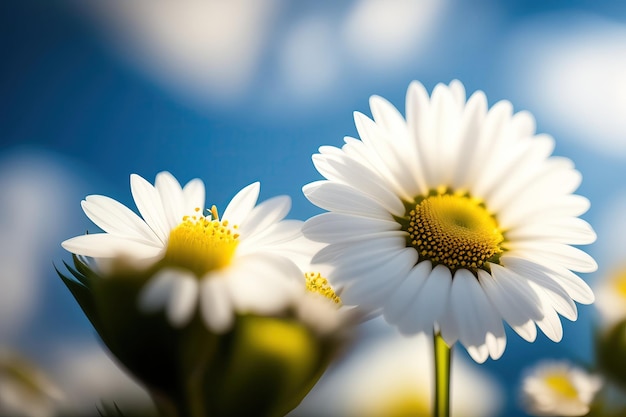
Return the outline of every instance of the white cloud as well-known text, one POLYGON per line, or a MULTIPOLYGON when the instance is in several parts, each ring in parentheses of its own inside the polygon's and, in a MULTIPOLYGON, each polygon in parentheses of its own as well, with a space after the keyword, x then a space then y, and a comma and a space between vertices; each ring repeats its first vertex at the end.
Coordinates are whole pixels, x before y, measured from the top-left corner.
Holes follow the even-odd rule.
POLYGON ((54 160, 48 155, 37 153, 16 153, 4 157, 0 162, 0 254, 0 335, 0 339, 8 342, 18 335, 23 326, 35 315, 43 296, 42 291, 45 287, 42 277, 49 277, 53 273, 51 263, 67 228, 71 210, 68 204, 75 204, 75 184, 60 162, 54 160))
POLYGON ((263 48, 277 9, 277 0, 191 0, 187 1, 143 0, 134 1, 114 0, 100 3, 90 3, 89 7, 80 5, 86 13, 103 23, 108 38, 114 41, 114 45, 125 53, 126 57, 137 64, 145 71, 187 100, 205 102, 209 100, 222 102, 236 99, 246 92, 258 67, 263 48))
POLYGON ((336 42, 336 31, 330 18, 326 15, 316 15, 301 18, 298 22, 287 29, 281 49, 279 63, 280 67, 281 79, 285 84, 285 88, 295 95, 306 98, 313 98, 326 92, 336 81, 340 71, 340 59, 336 42))
POLYGON ((262 95, 259 102, 274 103, 278 100, 291 103, 294 99, 307 104, 341 87, 338 83, 350 84, 355 78, 349 73, 359 71, 359 78, 393 74, 416 60, 433 34, 447 5, 447 0, 354 0, 346 7, 330 3, 313 8, 280 0, 192 0, 177 2, 163 0, 111 1, 85 4, 74 0, 74 4, 102 27, 105 37, 124 57, 185 102, 202 108, 212 104, 223 106, 235 105, 249 99, 251 93, 259 94, 258 86, 262 95))
POLYGON ((278 45, 279 69, 277 83, 270 91, 271 95, 284 94, 286 101, 294 98, 306 103, 314 101, 353 87, 358 80, 368 80, 383 74, 388 77, 402 70, 415 61, 434 32, 447 2, 434 0, 391 0, 387 1, 371 0, 358 0, 352 2, 346 11, 336 8, 319 9, 308 15, 300 11, 286 27, 278 45))
POLYGON ((624 114, 626 107, 626 25, 620 24, 588 15, 562 15, 545 16, 527 23, 516 30, 507 47, 508 51, 504 59, 507 64, 508 79, 536 114, 542 115, 551 128, 560 132, 559 137, 571 137, 593 150, 609 155, 626 157, 626 118, 624 114))
POLYGON ((430 0, 390 0, 386 1, 374 0, 359 0, 353 6, 345 22, 343 34, 344 41, 352 54, 365 69, 378 70, 387 70, 391 67, 397 67, 415 58, 439 22, 439 18, 446 5, 446 1, 430 0))

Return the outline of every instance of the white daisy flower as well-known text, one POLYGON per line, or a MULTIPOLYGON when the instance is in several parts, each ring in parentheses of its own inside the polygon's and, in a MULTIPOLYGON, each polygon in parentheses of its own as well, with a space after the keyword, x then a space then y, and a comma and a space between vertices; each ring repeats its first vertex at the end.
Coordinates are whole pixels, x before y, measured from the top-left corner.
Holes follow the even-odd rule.
POLYGON ((596 306, 603 319, 603 324, 608 327, 626 319, 626 268, 622 266, 621 269, 617 269, 603 277, 596 287, 595 292, 597 296, 597 301, 596 306))
POLYGON ((557 362, 542 362, 529 370, 522 383, 522 399, 528 413, 539 416, 581 416, 587 414, 590 410, 590 405, 596 393, 602 386, 601 378, 590 374, 578 367, 572 365, 565 361, 557 362))
MULTIPOLYGON (((380 334, 367 334, 354 351, 323 377, 299 407, 297 415, 321 417, 347 416, 351 417, 410 416, 432 416, 432 399, 434 387, 433 375, 429 370, 433 362, 432 341, 423 335, 404 337, 384 332, 380 334)), ((502 388, 486 373, 462 357, 454 357, 455 369, 455 376, 452 380, 451 396, 454 406, 453 415, 457 417, 490 417, 501 415, 503 395, 502 388)))
POLYGON ((407 91, 406 120, 388 101, 374 95, 370 100, 373 120, 357 112, 354 117, 360 140, 347 137, 342 148, 322 146, 312 159, 318 171, 327 179, 307 184, 302 190, 312 203, 330 212, 309 219, 302 230, 308 238, 329 244, 314 257, 314 262, 330 263, 334 267, 333 284, 343 288, 342 302, 379 312, 405 334, 439 331, 449 346, 459 340, 477 362, 501 357, 506 343, 503 319, 525 340, 535 341, 537 325, 551 340, 560 341, 563 332, 558 314, 574 321, 577 317, 575 301, 586 304, 594 302, 592 289, 573 272, 595 272, 597 264, 588 254, 570 245, 589 244, 597 238, 589 224, 577 217, 590 207, 587 198, 572 194, 582 180, 569 159, 550 156, 555 140, 544 134, 536 135, 534 119, 527 111, 514 114, 510 103, 502 100, 488 110, 485 94, 479 90, 466 100, 464 86, 455 80, 449 86, 437 84, 430 98, 421 83, 413 82, 407 91))
POLYGON ((56 382, 52 380, 39 368, 23 357, 2 347, 0 351, 0 415, 5 416, 28 417, 51 417, 59 414, 63 404, 67 399, 66 395, 58 386, 56 382))
POLYGON ((164 309, 171 325, 181 327, 188 323, 195 313, 198 304, 206 326, 217 333, 230 329, 235 311, 271 314, 280 311, 289 304, 302 285, 296 278, 301 275, 298 267, 282 253, 287 246, 291 252, 298 252, 292 242, 301 240, 301 221, 284 219, 290 209, 291 201, 288 196, 278 196, 256 205, 260 187, 258 182, 243 188, 230 202, 220 218, 215 205, 205 217, 202 210, 205 202, 205 188, 201 180, 195 178, 182 188, 172 174, 162 172, 157 175, 154 187, 138 175, 131 175, 131 192, 142 219, 131 210, 113 199, 97 195, 88 196, 82 203, 83 210, 90 219, 105 232, 80 236, 64 241, 62 246, 72 253, 94 258, 96 266, 105 265, 111 260, 121 260, 142 267, 158 265, 158 270, 139 295, 139 308, 148 313, 164 309))

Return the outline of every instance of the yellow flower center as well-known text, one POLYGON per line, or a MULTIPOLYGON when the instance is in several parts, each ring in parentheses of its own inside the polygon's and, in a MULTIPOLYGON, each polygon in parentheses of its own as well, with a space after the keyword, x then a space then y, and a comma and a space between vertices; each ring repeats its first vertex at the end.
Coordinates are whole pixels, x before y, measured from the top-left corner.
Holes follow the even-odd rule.
POLYGON ((556 373, 558 374, 550 374, 545 377, 545 382, 547 386, 555 392, 564 397, 570 399, 574 399, 578 398, 578 392, 576 388, 572 383, 568 377, 564 374, 556 373))
POLYGON ((622 297, 626 299, 626 270, 624 270, 619 273, 614 279, 614 286, 618 294, 622 297))
MULTIPOLYGON (((227 220, 219 221, 217 210, 214 205, 211 210, 212 217, 206 217, 198 213, 201 209, 195 208, 198 215, 184 216, 181 223, 170 232, 168 243, 164 260, 166 264, 180 267, 190 270, 200 277, 210 271, 220 269, 230 264, 239 241, 238 240, 239 235, 232 232, 227 220)), ((236 225, 231 228, 237 230, 236 225)))
POLYGON ((326 278, 322 277, 319 272, 305 272, 306 285, 306 289, 311 292, 319 294, 327 298, 337 304, 341 304, 341 299, 336 294, 332 288, 329 284, 326 278))
MULTIPOLYGON (((364 410, 362 416, 367 417, 371 416, 374 417, 382 416, 393 417, 425 417, 433 415, 430 409, 429 399, 425 396, 423 392, 419 392, 411 386, 398 386, 392 391, 385 393, 384 397, 369 406, 368 410, 364 410)), ((406 385, 410 384, 407 380, 406 385)))
POLYGON ((464 268, 475 272, 480 268, 485 268, 486 261, 495 261, 502 252, 501 245, 504 239, 503 235, 495 219, 479 201, 466 195, 448 194, 439 194, 429 196, 420 201, 409 213, 409 221, 407 229, 410 244, 418 251, 420 258, 430 260, 435 264, 442 264, 453 270, 464 268))

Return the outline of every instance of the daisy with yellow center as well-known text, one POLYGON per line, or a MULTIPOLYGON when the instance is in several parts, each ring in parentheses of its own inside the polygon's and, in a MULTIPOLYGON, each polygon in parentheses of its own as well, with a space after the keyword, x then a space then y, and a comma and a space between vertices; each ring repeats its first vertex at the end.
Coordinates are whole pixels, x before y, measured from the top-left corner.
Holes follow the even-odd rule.
MULTIPOLYGON (((336 365, 335 371, 326 375, 304 400, 299 408, 302 415, 319 416, 374 417, 427 417, 432 416, 431 398, 434 384, 430 373, 425 371, 431 366, 433 353, 428 339, 423 335, 408 337, 403 337, 383 327, 377 327, 378 332, 368 334, 367 342, 355 346, 351 354, 336 365)), ((455 417, 494 417, 503 415, 502 410, 504 395, 503 389, 489 375, 466 358, 459 356, 454 358, 456 366, 452 392, 455 417)), ((372 322, 369 326, 374 325, 383 323, 372 322)))
POLYGON ((588 414, 590 410, 590 405, 596 393, 603 386, 600 378, 590 374, 580 368, 563 361, 556 362, 543 362, 528 370, 522 382, 522 398, 527 412, 532 415, 543 416, 580 416, 588 414))
POLYGON ((597 308, 601 315, 603 325, 608 327, 626 319, 626 266, 623 265, 618 268, 614 268, 610 273, 602 276, 595 289, 598 301, 596 304, 597 308))
POLYGON ((578 217, 590 207, 587 199, 573 194, 582 178, 569 159, 550 156, 555 142, 550 136, 535 133, 534 119, 527 111, 514 114, 510 102, 501 101, 488 110, 486 97, 480 90, 467 99, 463 85, 455 80, 449 85, 437 85, 430 96, 422 85, 414 81, 407 90, 406 119, 387 101, 374 95, 370 101, 373 119, 357 112, 354 119, 361 140, 347 137, 343 147, 322 146, 312 160, 325 179, 306 185, 302 190, 312 203, 328 211, 306 221, 303 231, 308 238, 327 244, 312 260, 333 266, 332 284, 343 288, 342 303, 378 312, 405 334, 438 333, 450 347, 459 340, 477 362, 502 356, 506 343, 503 319, 525 340, 535 341, 538 326, 554 342, 563 337, 559 314, 573 321, 578 317, 574 301, 586 304, 594 302, 593 292, 575 272, 594 272, 597 264, 589 255, 571 245, 590 244, 597 238, 591 227, 578 217))
POLYGON ((302 241, 300 221, 284 219, 290 208, 290 199, 286 196, 275 197, 257 205, 260 183, 254 183, 242 189, 231 201, 221 215, 215 206, 205 210, 205 190, 202 181, 195 179, 182 187, 170 173, 162 172, 157 175, 154 187, 139 175, 131 174, 131 191, 141 217, 120 203, 108 197, 95 195, 89 196, 82 202, 84 212, 104 233, 87 234, 63 241, 63 247, 73 253, 94 259, 95 267, 105 271, 111 260, 119 260, 132 267, 142 268, 155 267, 156 272, 140 293, 138 305, 146 314, 164 309, 171 324, 178 327, 186 325, 192 318, 198 306, 205 324, 214 332, 223 332, 230 328, 236 312, 245 313, 271 314, 282 310, 291 303, 302 286, 297 278, 301 272, 288 256, 299 253, 297 241, 302 241))

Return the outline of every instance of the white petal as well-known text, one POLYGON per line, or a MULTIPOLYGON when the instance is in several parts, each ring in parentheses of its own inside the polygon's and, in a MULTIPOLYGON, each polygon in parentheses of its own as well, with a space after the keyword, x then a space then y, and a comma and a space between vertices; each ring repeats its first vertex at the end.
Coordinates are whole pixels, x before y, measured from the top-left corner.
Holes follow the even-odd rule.
POLYGON ((593 291, 585 281, 570 271, 564 268, 560 268, 552 266, 551 269, 554 272, 547 272, 559 285, 563 287, 569 296, 575 301, 584 304, 590 304, 594 302, 595 298, 593 291))
POLYGON ((452 281, 450 296, 450 304, 458 326, 459 340, 468 350, 472 356, 478 363, 482 363, 489 355, 496 359, 503 353, 501 340, 505 337, 500 315, 495 309, 486 295, 478 281, 469 270, 461 269, 456 272, 452 281), (488 333, 495 337, 487 340, 488 333), (488 350, 483 349, 481 345, 486 345, 488 350))
POLYGON ((507 199, 502 199, 502 206, 498 208, 498 211, 514 210, 515 205, 527 205, 531 202, 536 205, 543 198, 553 199, 560 196, 574 192, 580 184, 582 177, 580 173, 573 169, 573 164, 571 160, 565 158, 551 157, 534 172, 534 177, 537 180, 528 181, 524 187, 520 188, 518 192, 507 199))
POLYGON ((230 293, 226 281, 217 277, 206 276, 200 281, 200 306, 203 320, 209 329, 216 333, 223 333, 230 329, 234 320, 234 315, 230 293))
POLYGON ((590 206, 590 202, 587 198, 577 195, 568 194, 561 196, 553 196, 553 198, 543 198, 539 200, 533 200, 532 204, 520 204, 508 206, 507 209, 498 213, 498 219, 501 227, 505 229, 511 229, 526 224, 528 220, 540 216, 556 218, 563 217, 574 217, 579 216, 587 212, 590 206))
POLYGON ((384 306, 384 318, 388 323, 395 324, 403 317, 417 295, 432 270, 432 266, 430 261, 422 261, 413 267, 406 277, 396 288, 390 296, 384 306))
POLYGON ((334 270, 333 275, 338 277, 343 274, 352 279, 352 282, 344 287, 341 297, 344 303, 350 305, 357 305, 365 309, 373 310, 381 308, 387 301, 390 294, 408 274, 411 268, 415 263, 418 257, 412 248, 404 248, 406 249, 394 253, 392 257, 375 262, 360 275, 353 269, 349 271, 345 268, 339 266, 334 270))
POLYGON ((466 93, 465 88, 461 81, 455 79, 450 82, 449 87, 451 93, 456 103, 460 106, 464 105, 466 100, 466 93))
POLYGON ((282 220, 288 213, 291 207, 291 200, 289 196, 276 196, 265 201, 253 208, 243 222, 239 224, 239 232, 243 240, 244 239, 257 233, 260 233, 270 226, 282 220))
POLYGON ((155 187, 158 191, 165 214, 169 231, 180 224, 184 215, 189 213, 185 212, 184 198, 181 186, 174 176, 168 172, 164 171, 157 174, 155 182, 155 187))
POLYGON ((414 81, 412 82, 407 90, 406 99, 406 114, 407 126, 410 136, 406 151, 407 157, 412 159, 416 162, 410 165, 411 170, 411 174, 419 185, 421 195, 427 193, 433 184, 428 183, 428 178, 425 169, 424 161, 428 159, 426 154, 421 145, 424 127, 427 121, 427 116, 430 111, 430 104, 428 94, 422 84, 414 81))
POLYGON ((377 125, 379 125, 385 129, 392 132, 397 133, 404 131, 406 127, 406 124, 404 118, 394 105, 384 98, 376 95, 370 97, 369 103, 372 114, 377 125))
POLYGON ((389 211, 396 215, 403 215, 405 210, 401 200, 380 177, 376 172, 357 161, 345 155, 321 155, 319 154, 312 157, 316 169, 327 179, 352 186, 360 191, 374 199, 389 211))
POLYGON ((468 169, 467 176, 467 182, 472 185, 472 194, 482 196, 490 187, 492 183, 496 178, 491 177, 491 169, 485 170, 484 167, 492 163, 499 163, 497 156, 506 154, 501 149, 505 147, 506 143, 503 143, 501 132, 505 129, 507 124, 510 119, 512 111, 512 105, 506 101, 501 101, 497 103, 488 111, 480 130, 477 140, 477 154, 481 158, 473 158, 467 162, 471 165, 468 169))
POLYGON ((514 229, 507 231, 507 239, 516 241, 527 240, 538 240, 575 245, 588 244, 593 243, 596 239, 596 234, 588 223, 581 219, 568 217, 564 218, 559 217, 540 222, 530 223, 526 224, 514 229))
POLYGON ((526 259, 516 258, 508 255, 501 261, 506 263, 512 270, 530 281, 535 292, 539 292, 543 291, 542 304, 548 303, 558 312, 571 320, 575 320, 577 316, 577 311, 575 305, 565 289, 555 280, 552 277, 549 269, 541 265, 536 264, 526 259))
POLYGON ((438 325, 438 327, 442 337, 448 346, 452 346, 458 341, 459 337, 459 331, 458 324, 454 316, 451 308, 448 308, 440 318, 438 319, 436 329, 438 325))
POLYGON ((137 241, 126 238, 104 233, 90 234, 75 237, 62 242, 62 247, 70 252, 81 255, 97 258, 112 258, 120 256, 132 259, 138 259, 145 260, 155 258, 161 255, 163 248, 147 244, 142 241, 137 241))
POLYGON ((167 306, 166 314, 171 324, 175 327, 182 327, 190 321, 197 306, 199 292, 198 285, 198 279, 194 276, 190 274, 182 274, 174 282, 167 306))
POLYGON ((554 264, 578 272, 593 272, 597 270, 597 264, 592 257, 580 249, 567 245, 557 243, 545 242, 511 242, 511 249, 510 254, 520 258, 524 258, 540 264, 545 263, 548 267, 554 264))
POLYGON ((146 222, 164 244, 168 241, 170 229, 159 193, 151 184, 137 174, 132 174, 130 178, 131 186, 131 192, 136 205, 141 215, 146 222))
POLYGON ((404 165, 402 160, 394 151, 393 147, 389 146, 385 137, 388 133, 381 129, 376 123, 360 112, 354 112, 355 125, 362 141, 370 151, 368 156, 370 161, 382 177, 390 184, 397 195, 406 200, 410 200, 413 196, 410 191, 409 177, 407 169, 404 165))
POLYGON ((417 259, 417 252, 412 248, 407 248, 403 236, 387 236, 379 234, 362 240, 358 241, 328 245, 320 250, 313 258, 312 263, 333 264, 341 271, 351 271, 356 275, 366 272, 373 264, 382 263, 402 252, 408 250, 413 253, 414 262, 408 267, 412 267, 417 259))
POLYGON ((546 135, 526 138, 504 149, 505 153, 498 160, 498 166, 494 167, 492 175, 496 178, 506 177, 506 181, 494 181, 484 195, 490 209, 495 212, 500 212, 503 206, 507 206, 508 202, 537 182, 542 180, 545 168, 549 166, 545 161, 554 149, 554 139, 546 135))
POLYGON ((459 143, 456 148, 458 153, 456 156, 457 163, 452 166, 454 170, 454 174, 451 180, 451 185, 456 189, 468 188, 468 172, 472 164, 464 161, 472 161, 479 153, 479 148, 477 145, 478 136, 481 125, 487 112, 487 100, 485 94, 481 91, 476 91, 469 99, 466 106, 458 129, 457 140, 459 143))
POLYGON ((317 206, 326 210, 346 213, 387 220, 392 220, 393 218, 389 212, 379 203, 349 186, 327 181, 317 181, 304 186, 303 191, 308 200, 317 206))
POLYGON ((188 272, 175 269, 163 269, 155 274, 146 284, 142 289, 138 298, 138 307, 142 312, 151 313, 164 309, 167 305, 172 294, 175 283, 179 276, 188 272))
POLYGON ((202 180, 196 178, 190 181, 183 187, 183 191, 185 212, 193 212, 196 208, 200 208, 201 210, 205 208, 205 188, 204 184, 202 180))
POLYGON ((492 275, 482 270, 478 270, 479 281, 488 298, 497 309, 503 318, 521 337, 530 342, 534 341, 536 337, 536 329, 533 321, 542 319, 541 304, 538 297, 526 282, 526 281, 512 272, 498 265, 491 265, 492 275))
POLYGON ((551 306, 546 294, 541 291, 537 291, 542 303, 542 310, 544 314, 544 318, 536 322, 538 326, 547 337, 554 342, 558 342, 562 339, 563 331, 559 316, 551 306))
POLYGON ((248 237, 240 242, 237 250, 237 254, 241 254, 274 248, 287 250, 297 245, 295 240, 302 238, 302 232, 303 222, 299 220, 284 220, 267 227, 263 233, 259 233, 248 237))
POLYGON ((253 209, 258 199, 260 188, 260 182, 255 182, 245 187, 236 194, 230 202, 222 215, 222 218, 229 221, 233 225, 241 225, 253 209))
POLYGON ((273 314, 281 311, 293 302, 296 295, 304 286, 304 275, 292 262, 283 257, 264 254, 259 254, 239 258, 237 264, 229 274, 228 286, 230 286, 233 302, 238 312, 244 313, 273 314))
POLYGON ((432 153, 428 153, 428 163, 431 169, 429 180, 433 184, 450 184, 453 176, 453 169, 441 169, 441 167, 450 167, 456 160, 457 155, 454 155, 454 151, 458 145, 456 142, 456 130, 462 115, 461 109, 455 101, 449 88, 442 84, 438 84, 434 89, 431 98, 431 129, 429 133, 431 137, 432 153))
POLYGON ((341 242, 352 238, 358 236, 400 229, 400 224, 394 221, 376 219, 342 213, 328 212, 313 217, 307 220, 302 231, 307 237, 313 240, 331 243, 341 242))
POLYGON ((127 237, 139 241, 143 241, 147 244, 151 244, 155 246, 161 246, 162 242, 150 227, 137 215, 131 210, 117 201, 105 196, 96 195, 86 196, 86 200, 81 203, 82 208, 88 217, 99 227, 106 232, 115 235, 122 237, 127 237))
POLYGON ((422 332, 432 333, 434 324, 443 314, 449 307, 449 298, 452 281, 452 277, 449 269, 443 265, 439 265, 434 268, 415 298, 412 304, 409 308, 405 317, 398 325, 399 330, 405 334, 412 334, 422 332))
POLYGON ((392 166, 398 180, 409 199, 420 193, 421 189, 420 179, 415 175, 414 167, 416 165, 412 152, 407 152, 409 148, 413 148, 414 141, 410 134, 406 123, 403 117, 397 109, 387 100, 379 96, 372 96, 370 99, 370 107, 376 124, 385 133, 379 137, 389 148, 393 158, 397 162, 392 166))

